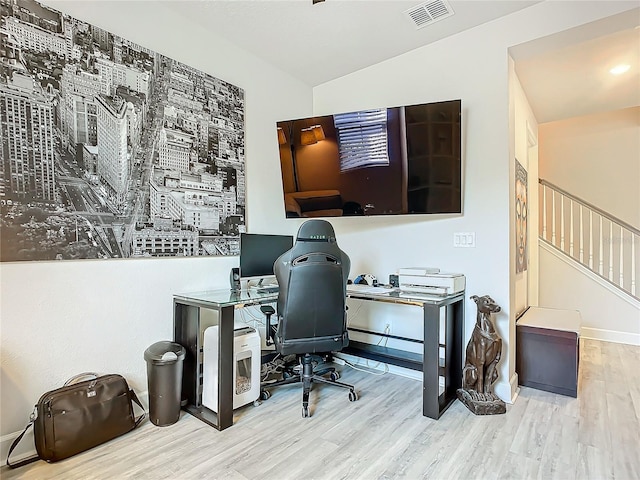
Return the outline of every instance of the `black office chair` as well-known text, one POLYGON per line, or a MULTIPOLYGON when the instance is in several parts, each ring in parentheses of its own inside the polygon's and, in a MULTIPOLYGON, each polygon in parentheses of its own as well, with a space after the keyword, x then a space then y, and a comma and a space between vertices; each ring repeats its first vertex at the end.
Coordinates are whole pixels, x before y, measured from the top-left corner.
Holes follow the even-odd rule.
POLYGON ((277 324, 273 326, 271 316, 275 312, 272 307, 262 308, 267 317, 267 343, 274 342, 276 351, 283 357, 295 354, 301 367, 288 371, 289 377, 262 386, 261 398, 266 400, 270 395, 267 388, 299 382, 303 383, 303 417, 309 417, 309 394, 312 383, 319 382, 348 389, 350 402, 358 398, 353 386, 336 381, 339 377, 335 369, 323 367, 314 369, 314 356, 338 351, 348 345, 348 334, 346 326, 346 285, 350 267, 349 257, 337 246, 332 225, 325 220, 313 219, 305 222, 299 229, 295 245, 275 262, 274 270, 279 286, 279 294, 277 304, 277 324))

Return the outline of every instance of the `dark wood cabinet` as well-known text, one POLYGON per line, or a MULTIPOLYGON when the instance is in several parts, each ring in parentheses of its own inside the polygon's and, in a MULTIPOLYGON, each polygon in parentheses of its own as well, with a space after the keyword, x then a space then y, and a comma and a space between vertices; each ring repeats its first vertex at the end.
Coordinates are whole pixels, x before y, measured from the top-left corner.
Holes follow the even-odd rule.
POLYGON ((527 311, 516 323, 516 369, 520 385, 573 397, 577 397, 580 349, 579 351, 580 314, 576 311, 531 307, 527 311))

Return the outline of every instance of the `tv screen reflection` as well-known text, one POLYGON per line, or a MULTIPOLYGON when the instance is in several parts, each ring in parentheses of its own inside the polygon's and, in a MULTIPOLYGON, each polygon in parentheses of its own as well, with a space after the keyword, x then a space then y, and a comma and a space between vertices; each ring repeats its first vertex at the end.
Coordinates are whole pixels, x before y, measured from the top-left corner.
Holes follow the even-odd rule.
POLYGON ((315 217, 461 213, 461 99, 443 102, 377 109, 277 122, 277 130, 286 217, 290 218, 315 217))

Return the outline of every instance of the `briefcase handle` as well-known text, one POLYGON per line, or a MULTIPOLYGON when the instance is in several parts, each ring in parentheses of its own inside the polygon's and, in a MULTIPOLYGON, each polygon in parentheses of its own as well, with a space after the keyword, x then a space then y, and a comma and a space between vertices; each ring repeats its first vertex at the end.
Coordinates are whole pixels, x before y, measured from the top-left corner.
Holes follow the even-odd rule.
POLYGON ((94 380, 98 378, 100 376, 96 373, 92 372, 83 372, 72 377, 65 382, 63 386, 67 386, 82 382, 83 381, 90 380, 94 380))
MULTIPOLYGON (((96 372, 83 372, 72 377, 65 382, 64 386, 69 386, 78 383, 82 381, 93 380, 97 380, 99 376, 96 372)), ((133 389, 129 389, 129 395, 130 399, 134 402, 141 408, 143 412, 135 421, 135 428, 140 424, 145 417, 145 413, 144 408, 133 389)))

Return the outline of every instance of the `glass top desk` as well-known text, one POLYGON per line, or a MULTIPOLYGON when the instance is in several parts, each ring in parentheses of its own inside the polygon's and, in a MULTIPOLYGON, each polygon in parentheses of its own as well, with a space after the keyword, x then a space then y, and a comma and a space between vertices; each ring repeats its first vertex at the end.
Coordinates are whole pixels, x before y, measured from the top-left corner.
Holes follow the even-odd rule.
POLYGON ((234 308, 271 302, 277 299, 278 293, 261 293, 251 290, 232 291, 228 289, 215 290, 174 295, 174 340, 186 349, 186 353, 183 365, 182 394, 186 404, 183 408, 191 414, 219 430, 227 428, 233 424, 233 382, 234 308), (202 308, 217 311, 218 339, 218 400, 217 413, 202 405, 203 375, 203 325, 201 313, 202 308))
MULTIPOLYGON (((278 293, 260 293, 253 290, 244 290, 233 292, 227 289, 215 290, 174 295, 174 339, 187 349, 184 364, 182 391, 186 401, 185 410, 220 431, 233 425, 233 383, 234 309, 246 306, 272 302, 277 299, 278 293), (218 404, 217 413, 202 405, 202 334, 201 309, 215 310, 218 315, 218 404)), ((347 296, 354 299, 420 306, 423 310, 424 330, 423 354, 409 353, 353 341, 342 351, 348 354, 423 371, 423 415, 437 420, 456 398, 456 390, 461 387, 464 325, 464 292, 447 296, 408 294, 394 290, 372 290, 356 291, 348 289, 347 296)))
POLYGON ((341 352, 423 372, 423 415, 437 420, 457 397, 456 390, 462 386, 462 372, 464 325, 464 291, 450 295, 433 295, 402 292, 397 289, 367 289, 360 291, 348 291, 346 295, 350 298, 406 305, 416 305, 423 309, 423 348, 422 355, 375 345, 352 341, 341 352))

